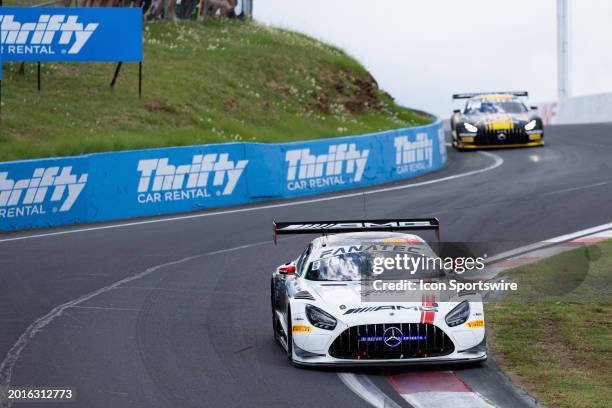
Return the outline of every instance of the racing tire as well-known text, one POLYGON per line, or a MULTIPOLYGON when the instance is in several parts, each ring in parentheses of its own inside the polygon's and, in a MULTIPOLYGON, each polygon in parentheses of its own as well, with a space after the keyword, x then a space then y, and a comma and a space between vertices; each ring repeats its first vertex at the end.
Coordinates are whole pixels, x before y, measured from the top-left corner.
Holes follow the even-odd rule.
POLYGON ((287 358, 292 365, 295 364, 293 358, 293 350, 292 329, 292 325, 291 312, 290 308, 288 308, 287 313, 287 326, 286 324, 287 330, 286 336, 287 346, 287 358))
POLYGON ((457 146, 457 140, 453 135, 453 133, 456 133, 456 131, 452 131, 451 129, 451 144, 453 148, 457 151, 461 151, 465 150, 457 146))
POLYGON ((293 357, 293 349, 292 330, 292 326, 291 311, 288 307, 287 314, 287 358, 292 367, 298 368, 302 368, 302 365, 295 361, 293 357))
POLYGON ((272 322, 273 334, 274 340, 280 343, 279 334, 280 330, 279 329, 279 324, 278 319, 276 315, 276 307, 274 295, 274 285, 272 282, 271 287, 271 302, 272 322))

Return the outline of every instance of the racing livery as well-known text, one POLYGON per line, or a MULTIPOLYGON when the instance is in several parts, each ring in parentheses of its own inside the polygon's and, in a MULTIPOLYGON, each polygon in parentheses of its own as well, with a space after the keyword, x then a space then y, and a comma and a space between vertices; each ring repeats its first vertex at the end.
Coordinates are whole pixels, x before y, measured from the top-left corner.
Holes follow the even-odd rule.
POLYGON ((470 93, 453 95, 453 100, 467 99, 464 110, 455 110, 450 121, 452 143, 455 148, 460 150, 467 149, 530 146, 540 146, 544 145, 543 123, 541 118, 534 113, 536 107, 527 108, 519 98, 528 96, 528 92, 501 92, 497 93, 470 93))
MULTIPOLYGON (((417 293, 411 298, 371 298, 368 284, 373 276, 373 258, 379 256, 392 257, 398 254, 436 256, 429 245, 419 236, 401 232, 415 230, 437 230, 439 235, 439 221, 432 219, 381 220, 363 221, 282 222, 274 223, 275 243, 277 234, 304 234, 323 233, 321 237, 312 240, 297 258, 278 267, 272 274, 271 285, 272 324, 274 337, 283 347, 290 362, 295 365, 376 365, 475 362, 487 359, 482 298, 476 293, 460 293, 444 301, 437 300, 434 293, 417 293)), ((446 279, 451 272, 438 270, 418 273, 411 278, 427 278, 429 282, 446 279)))

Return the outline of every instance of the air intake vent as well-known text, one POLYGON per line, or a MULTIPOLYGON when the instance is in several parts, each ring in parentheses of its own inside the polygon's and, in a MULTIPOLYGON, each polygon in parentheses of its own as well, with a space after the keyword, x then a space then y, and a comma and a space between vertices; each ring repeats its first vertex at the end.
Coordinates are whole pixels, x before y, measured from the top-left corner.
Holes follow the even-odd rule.
POLYGON ((297 292, 294 296, 294 299, 309 300, 315 300, 313 296, 307 291, 299 291, 301 292, 297 292))
POLYGON ((454 351, 453 343, 443 330, 432 324, 416 323, 389 323, 387 324, 373 324, 354 326, 347 329, 340 334, 330 346, 329 353, 333 357, 341 359, 407 359, 444 356, 450 354, 454 351))

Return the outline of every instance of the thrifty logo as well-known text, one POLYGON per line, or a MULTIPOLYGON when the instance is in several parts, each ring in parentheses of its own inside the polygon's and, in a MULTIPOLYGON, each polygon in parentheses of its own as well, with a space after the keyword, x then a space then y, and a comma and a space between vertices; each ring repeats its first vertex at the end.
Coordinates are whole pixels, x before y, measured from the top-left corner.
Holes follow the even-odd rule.
POLYGON ((297 190, 309 188, 318 188, 341 184, 345 184, 344 175, 352 175, 352 182, 360 182, 365 170, 369 153, 369 149, 358 150, 355 144, 329 145, 327 154, 312 155, 309 148, 287 151, 285 157, 288 167, 287 178, 289 190, 297 190))
POLYGON ((85 25, 77 21, 79 17, 75 15, 56 14, 52 15, 40 15, 37 22, 23 22, 15 21, 15 15, 0 15, 0 38, 2 46, 2 52, 8 54, 54 54, 58 52, 70 54, 78 54, 98 27, 100 23, 90 23, 85 25))
POLYGON ((53 211, 65 212, 70 210, 85 187, 88 179, 88 173, 82 174, 78 177, 72 173, 72 166, 58 167, 38 168, 34 170, 33 177, 19 180, 10 179, 7 172, 0 172, 0 218, 9 218, 47 213, 43 205, 46 201, 58 203, 59 208, 54 208, 53 211))
POLYGON ((138 186, 138 199, 140 203, 182 200, 185 199, 202 198, 211 197, 208 189, 211 185, 219 188, 217 195, 231 195, 248 163, 248 160, 230 161, 227 153, 222 154, 194 155, 190 164, 178 165, 171 165, 168 158, 140 160, 137 169, 141 174, 138 186))
POLYGON ((409 141, 408 136, 399 136, 394 139, 394 143, 396 154, 396 164, 398 174, 402 174, 431 168, 433 163, 433 142, 428 137, 427 133, 418 133, 414 142, 409 141))

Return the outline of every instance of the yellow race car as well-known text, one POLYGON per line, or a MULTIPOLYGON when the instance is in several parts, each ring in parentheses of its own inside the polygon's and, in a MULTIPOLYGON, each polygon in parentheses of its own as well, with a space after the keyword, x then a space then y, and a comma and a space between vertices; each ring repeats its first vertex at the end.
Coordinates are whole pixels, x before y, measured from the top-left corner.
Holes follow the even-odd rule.
POLYGON ((469 93, 453 95, 453 100, 467 99, 463 110, 455 110, 450 121, 452 141, 453 146, 459 150, 485 148, 522 147, 540 146, 544 145, 543 121, 536 113, 537 107, 528 108, 519 98, 528 96, 528 92, 497 92, 495 93, 469 93))

